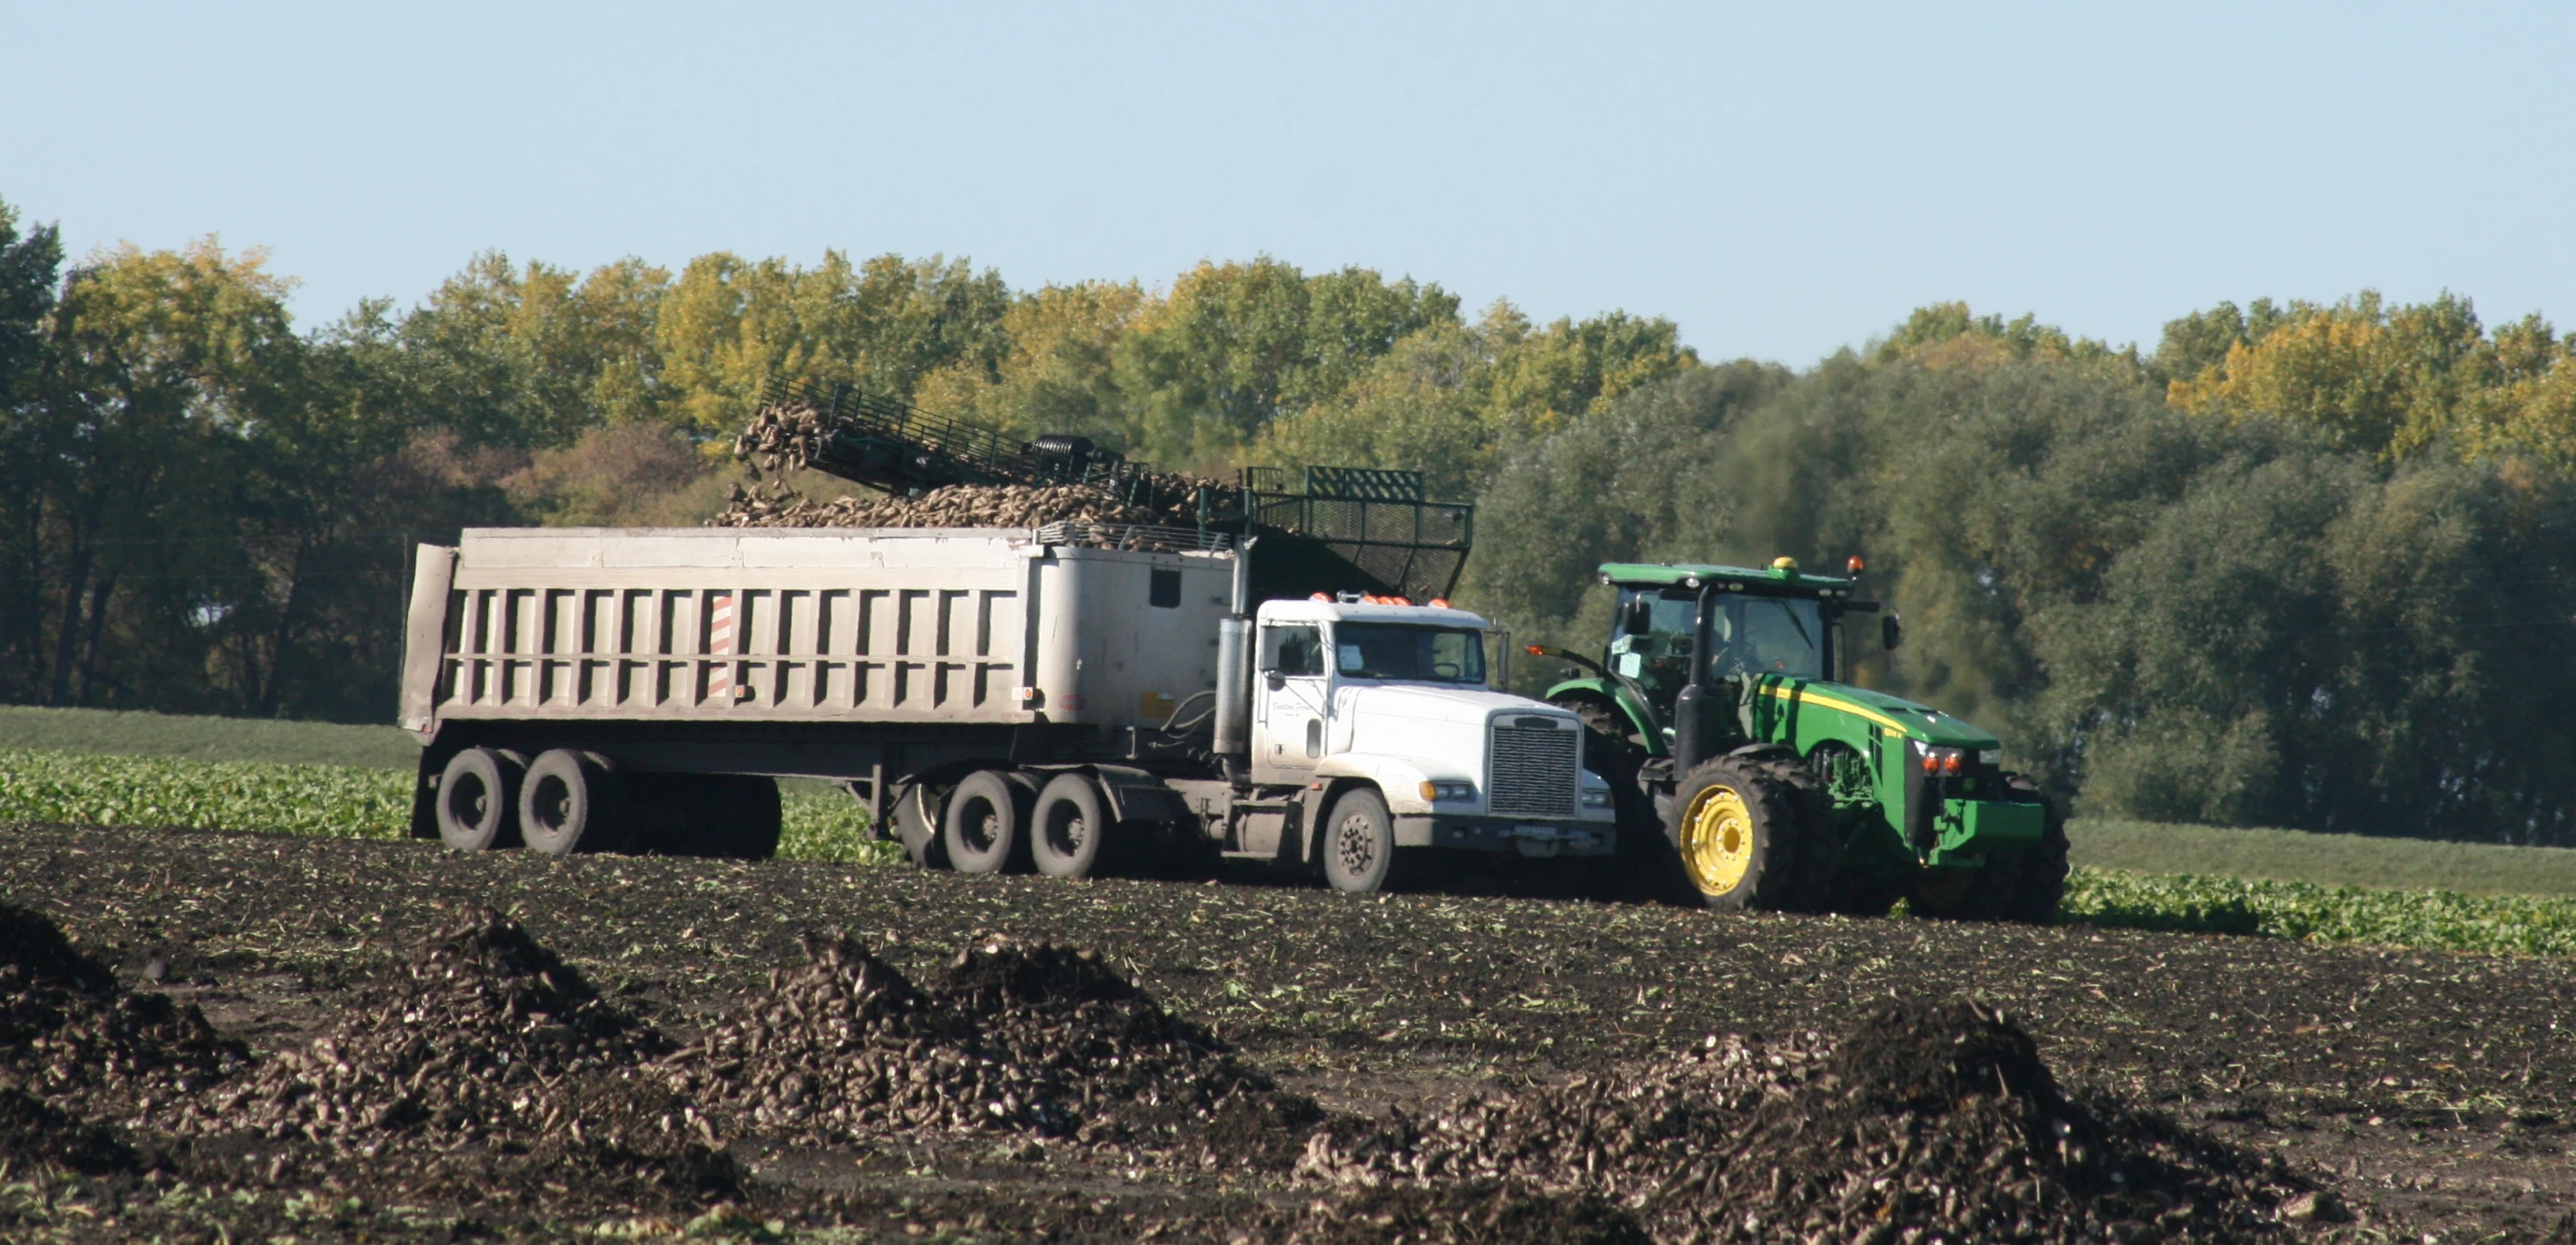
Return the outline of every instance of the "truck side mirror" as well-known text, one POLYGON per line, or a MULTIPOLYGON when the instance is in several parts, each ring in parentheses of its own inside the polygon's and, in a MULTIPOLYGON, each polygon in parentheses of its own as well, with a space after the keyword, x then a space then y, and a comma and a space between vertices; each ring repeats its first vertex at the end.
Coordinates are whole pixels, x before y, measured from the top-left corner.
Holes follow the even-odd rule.
POLYGON ((1892 611, 1883 615, 1881 626, 1883 648, 1890 650, 1898 648, 1902 638, 1902 628, 1899 616, 1892 611))
POLYGON ((1265 685, 1269 691, 1279 691, 1284 689, 1286 680, 1283 672, 1275 669, 1264 672, 1265 685))
POLYGON ((1622 633, 1629 635, 1645 635, 1651 631, 1653 612, 1653 598, 1641 595, 1630 600, 1624 611, 1621 622, 1622 633))

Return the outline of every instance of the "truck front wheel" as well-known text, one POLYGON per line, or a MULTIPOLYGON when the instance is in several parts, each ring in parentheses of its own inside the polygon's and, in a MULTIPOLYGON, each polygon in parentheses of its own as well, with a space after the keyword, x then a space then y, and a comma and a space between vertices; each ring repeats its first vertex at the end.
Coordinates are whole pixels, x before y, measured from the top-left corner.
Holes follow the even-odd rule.
POLYGON ((1767 771, 1757 760, 1729 756, 1712 759, 1692 769, 1677 787, 1672 805, 1674 822, 1666 828, 1690 892, 1703 906, 1726 911, 1776 911, 1794 907, 1801 890, 1802 836, 1813 831, 1812 817, 1804 816, 1805 792, 1767 771))
POLYGON ((973 773, 960 783, 947 802, 942 841, 950 866, 960 873, 985 874, 1026 870, 1030 856, 1028 833, 1031 801, 1025 788, 1001 771, 986 770, 973 773))
POLYGON ((1345 893, 1367 894, 1389 889, 1394 879, 1397 855, 1392 818, 1381 795, 1372 788, 1356 787, 1337 798, 1327 813, 1321 843, 1324 873, 1332 888, 1345 893))

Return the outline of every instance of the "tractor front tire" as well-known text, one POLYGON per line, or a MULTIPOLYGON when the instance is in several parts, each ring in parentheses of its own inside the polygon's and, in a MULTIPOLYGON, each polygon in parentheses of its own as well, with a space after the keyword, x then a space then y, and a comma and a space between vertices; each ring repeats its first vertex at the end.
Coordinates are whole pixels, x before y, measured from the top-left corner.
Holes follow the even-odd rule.
POLYGON ((2006 787, 2026 799, 2042 803, 2046 810, 2041 841, 2017 858, 2017 878, 2002 906, 2005 919, 2028 924, 2050 924, 2058 915, 2069 870, 2069 846, 2064 816, 2055 802, 2047 799, 2035 781, 2021 774, 2005 774, 2006 787))
POLYGON ((1672 803, 1673 819, 1664 832, 1679 861, 1684 898, 1723 911, 1778 911, 1799 909, 1818 883, 1807 866, 1811 853, 1806 840, 1820 830, 1813 797, 1760 758, 1728 756, 1709 760, 1691 770, 1676 787, 1672 803))

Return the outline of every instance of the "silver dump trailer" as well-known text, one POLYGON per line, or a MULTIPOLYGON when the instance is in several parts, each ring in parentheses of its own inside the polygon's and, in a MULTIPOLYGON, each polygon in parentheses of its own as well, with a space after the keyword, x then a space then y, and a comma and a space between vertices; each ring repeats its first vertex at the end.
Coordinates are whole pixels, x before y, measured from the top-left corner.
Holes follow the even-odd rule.
POLYGON ((1250 601, 1247 550, 1198 532, 1060 526, 1041 529, 472 529, 457 547, 422 546, 410 606, 401 715, 423 744, 412 831, 466 850, 641 851, 762 857, 776 848, 779 776, 835 780, 869 805, 872 824, 926 867, 1083 876, 1117 861, 1200 860, 1220 852, 1320 870, 1344 890, 1378 890, 1415 848, 1601 857, 1614 848, 1609 788, 1581 767, 1581 726, 1568 712, 1486 687, 1484 620, 1464 611, 1381 599, 1250 601))

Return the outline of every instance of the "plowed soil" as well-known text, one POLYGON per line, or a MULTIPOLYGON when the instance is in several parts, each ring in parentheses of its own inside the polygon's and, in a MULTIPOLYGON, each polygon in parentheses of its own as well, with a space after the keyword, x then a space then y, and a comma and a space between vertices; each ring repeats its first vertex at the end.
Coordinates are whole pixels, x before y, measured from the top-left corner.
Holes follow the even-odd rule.
POLYGON ((1076 884, 812 864, 451 854, 429 845, 25 826, 0 832, 0 901, 42 921, 1 919, 0 1239, 380 1240, 679 1235, 1325 1241, 2542 1239, 2575 1209, 2576 1049, 2568 962, 2313 947, 2259 939, 1834 918, 1730 917, 1656 907, 1430 894, 1358 900, 1271 878, 1076 884))

